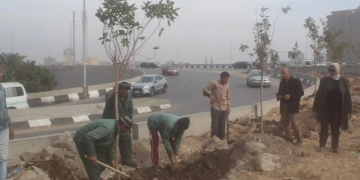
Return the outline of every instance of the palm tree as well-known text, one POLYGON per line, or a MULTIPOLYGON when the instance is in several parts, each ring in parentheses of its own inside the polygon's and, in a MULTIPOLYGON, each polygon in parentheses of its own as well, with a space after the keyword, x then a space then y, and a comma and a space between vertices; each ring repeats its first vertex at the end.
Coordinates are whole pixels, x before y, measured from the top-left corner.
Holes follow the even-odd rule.
POLYGON ((0 65, 1 67, 4 72, 4 81, 10 81, 15 80, 15 75, 17 67, 25 61, 23 61, 26 57, 27 56, 22 56, 17 53, 2 53, 0 57, 0 65))

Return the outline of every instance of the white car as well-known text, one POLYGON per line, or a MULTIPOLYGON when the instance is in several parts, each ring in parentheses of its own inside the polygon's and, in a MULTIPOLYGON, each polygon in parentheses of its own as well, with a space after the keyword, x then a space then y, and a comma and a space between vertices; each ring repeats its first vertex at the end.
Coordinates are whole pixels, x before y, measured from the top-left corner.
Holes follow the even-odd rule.
MULTIPOLYGON (((261 84, 261 71, 259 70, 252 70, 248 73, 248 77, 246 78, 247 84, 247 86, 260 86, 261 84)), ((270 78, 266 72, 263 72, 263 87, 269 87, 271 86, 271 82, 270 78)))
POLYGON ((5 90, 6 96, 7 109, 24 109, 29 108, 29 106, 27 102, 27 95, 26 91, 24 87, 21 83, 17 82, 4 82, 6 83, 1 83, 1 84, 5 90))

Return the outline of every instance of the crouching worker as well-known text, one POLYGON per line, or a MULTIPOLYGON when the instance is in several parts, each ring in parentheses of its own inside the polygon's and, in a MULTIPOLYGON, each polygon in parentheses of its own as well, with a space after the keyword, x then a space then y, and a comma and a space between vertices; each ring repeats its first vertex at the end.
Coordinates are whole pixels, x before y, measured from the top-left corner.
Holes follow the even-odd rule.
POLYGON ((159 155, 158 151, 159 143, 159 137, 158 132, 160 133, 162 140, 168 154, 169 160, 173 163, 174 158, 179 155, 180 146, 185 129, 186 130, 189 128, 190 122, 188 117, 181 118, 173 114, 165 113, 161 113, 150 116, 147 122, 148 127, 150 135, 151 153, 153 164, 152 171, 160 171, 159 164, 159 155))
POLYGON ((113 119, 99 119, 101 120, 96 120, 89 123, 84 126, 77 131, 73 139, 75 143, 77 150, 86 170, 89 180, 100 180, 101 173, 105 168, 97 164, 96 161, 97 160, 104 163, 109 164, 115 168, 115 161, 114 146, 116 139, 116 137, 119 133, 119 124, 117 120, 113 119), (86 154, 88 158, 85 157, 86 154))

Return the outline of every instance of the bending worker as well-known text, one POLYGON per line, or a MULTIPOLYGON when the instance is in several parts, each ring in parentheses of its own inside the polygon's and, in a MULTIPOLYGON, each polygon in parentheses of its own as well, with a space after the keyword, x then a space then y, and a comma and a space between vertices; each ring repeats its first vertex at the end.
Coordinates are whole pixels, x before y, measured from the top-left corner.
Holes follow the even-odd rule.
POLYGON ((152 171, 160 171, 159 164, 159 155, 158 151, 159 143, 159 137, 158 132, 160 133, 162 140, 168 154, 169 158, 172 164, 175 156, 179 156, 179 152, 180 146, 185 129, 186 130, 189 128, 190 122, 188 117, 181 118, 173 114, 165 113, 160 113, 150 116, 147 123, 150 134, 151 153, 153 164, 152 171))
MULTIPOLYGON (((115 119, 115 101, 114 97, 117 92, 118 94, 118 113, 120 118, 125 117, 133 118, 133 105, 131 92, 129 92, 131 85, 126 82, 122 82, 117 86, 116 86, 106 94, 106 102, 104 110, 102 115, 102 119, 115 119)), ((119 143, 119 147, 121 159, 121 164, 124 165, 135 168, 138 166, 132 159, 132 148, 131 127, 133 126, 120 125, 119 143)), ((129 118, 124 118, 127 119, 129 118)))
POLYGON ((116 137, 119 133, 119 126, 117 120, 113 119, 99 119, 101 120, 96 120, 89 123, 77 130, 75 135, 73 139, 75 143, 77 150, 86 170, 89 180, 100 180, 101 173, 105 168, 95 163, 97 160, 104 163, 109 164, 115 167, 114 151, 114 145, 116 137), (88 158, 85 157, 87 154, 88 158))

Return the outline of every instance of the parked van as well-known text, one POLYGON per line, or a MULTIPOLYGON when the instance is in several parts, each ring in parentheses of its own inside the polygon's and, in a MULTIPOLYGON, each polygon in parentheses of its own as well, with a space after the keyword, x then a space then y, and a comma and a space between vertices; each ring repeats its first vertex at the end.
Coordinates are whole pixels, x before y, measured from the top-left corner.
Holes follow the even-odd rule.
POLYGON ((6 97, 7 108, 10 109, 24 109, 29 108, 29 106, 27 102, 27 95, 26 91, 24 87, 21 83, 17 82, 7 82, 3 83, 0 83, 3 87, 5 89, 6 97))
POLYGON ((305 60, 304 62, 304 66, 307 67, 313 67, 314 65, 314 61, 310 60, 305 60))

